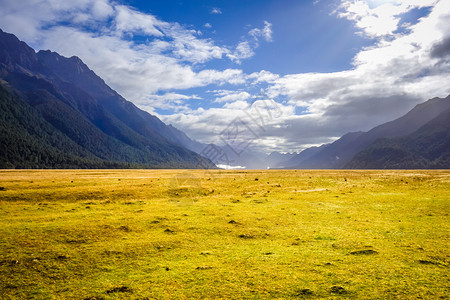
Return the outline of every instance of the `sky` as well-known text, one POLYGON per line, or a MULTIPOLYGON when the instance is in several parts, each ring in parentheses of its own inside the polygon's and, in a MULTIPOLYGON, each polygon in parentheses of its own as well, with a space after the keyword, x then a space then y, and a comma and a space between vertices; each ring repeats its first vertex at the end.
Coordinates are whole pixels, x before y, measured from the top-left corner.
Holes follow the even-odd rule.
POLYGON ((365 131, 375 126, 403 115, 417 104, 434 97, 446 97, 450 92, 450 0, 314 0, 227 0, 203 1, 157 0, 149 1, 127 0, 0 0, 0 29, 15 35, 36 50, 49 49, 67 57, 78 56, 109 85, 128 100, 164 121, 182 130, 192 138, 205 143, 226 144, 231 129, 244 140, 249 148, 267 153, 274 151, 298 152, 307 147, 330 142, 351 131, 365 131))

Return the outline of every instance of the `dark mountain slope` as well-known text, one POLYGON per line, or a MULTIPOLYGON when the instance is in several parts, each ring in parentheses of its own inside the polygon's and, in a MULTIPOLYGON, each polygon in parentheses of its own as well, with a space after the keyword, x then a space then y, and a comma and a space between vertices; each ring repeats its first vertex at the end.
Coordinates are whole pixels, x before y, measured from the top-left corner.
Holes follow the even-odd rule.
POLYGON ((380 138, 393 137, 397 137, 407 135, 417 130, 425 124, 435 118, 443 111, 450 108, 450 96, 443 99, 439 98, 434 98, 423 103, 416 105, 413 109, 403 116, 393 121, 385 123, 376 127, 365 133, 357 133, 350 136, 348 134, 333 143, 328 147, 296 167, 300 168, 326 168, 330 169, 339 168, 343 168, 356 154, 375 141, 380 138))
MULTIPOLYGON (((119 119, 126 127, 130 128, 137 133, 156 143, 163 144, 171 148, 175 145, 179 145, 193 151, 189 144, 196 144, 191 140, 182 132, 171 126, 168 126, 156 117, 138 108, 132 103, 126 100, 116 92, 106 85, 104 81, 93 72, 80 60, 76 57, 68 58, 63 57, 54 52, 46 51, 38 51, 37 56, 46 66, 50 66, 52 72, 46 74, 55 81, 65 81, 73 83, 76 87, 86 92, 98 102, 113 118, 119 119)), ((101 122, 97 125, 109 134, 114 135, 115 130, 101 122)), ((129 143, 124 136, 132 136, 134 133, 126 133, 126 135, 114 136, 120 140, 129 143)), ((180 151, 180 147, 173 149, 182 157, 188 155, 188 152, 180 151)), ((138 137, 134 137, 130 140, 136 140, 138 137)), ((72 90, 70 94, 75 94, 72 90)), ((154 146, 151 147, 156 150, 154 146)))
POLYGON ((177 167, 181 168, 214 167, 212 163, 206 159, 176 143, 170 138, 166 138, 159 128, 166 128, 167 133, 171 129, 154 116, 142 111, 107 86, 104 81, 91 70, 77 57, 65 58, 56 53, 48 51, 41 51, 37 54, 24 43, 19 41, 15 36, 0 31, 0 79, 15 90, 17 97, 26 102, 46 121, 58 131, 87 152, 91 153, 95 159, 157 167, 177 167))
POLYGON ((49 67, 52 71, 46 73, 47 76, 55 81, 69 82, 86 93, 93 98, 109 113, 134 131, 159 143, 166 143, 172 139, 170 135, 171 132, 167 125, 154 116, 138 108, 132 103, 126 100, 116 92, 106 85, 106 83, 91 70, 77 57, 65 58, 54 52, 48 51, 39 51, 37 54, 38 59, 45 65, 49 67))
POLYGON ((289 160, 278 163, 276 167, 279 168, 295 168, 315 155, 330 145, 331 144, 325 144, 316 147, 312 147, 305 149, 298 154, 290 158, 289 160))
POLYGON ((302 160, 300 164, 296 165, 296 168, 306 168, 310 169, 327 168, 336 168, 336 165, 339 164, 342 159, 345 159, 345 155, 348 150, 349 145, 359 138, 360 138, 363 132, 352 132, 346 134, 339 139, 334 142, 323 147, 324 148, 320 147, 318 152, 314 151, 315 153, 307 158, 302 160))
POLYGON ((107 162, 99 159, 94 155, 80 146, 56 129, 46 121, 28 104, 21 100, 19 96, 13 93, 7 88, 0 84, 0 168, 110 168, 122 168, 131 166, 124 164, 107 162))
POLYGON ((450 109, 448 109, 413 133, 403 137, 379 139, 357 154, 346 166, 346 168, 377 169, 407 169, 440 168, 450 168, 450 109))

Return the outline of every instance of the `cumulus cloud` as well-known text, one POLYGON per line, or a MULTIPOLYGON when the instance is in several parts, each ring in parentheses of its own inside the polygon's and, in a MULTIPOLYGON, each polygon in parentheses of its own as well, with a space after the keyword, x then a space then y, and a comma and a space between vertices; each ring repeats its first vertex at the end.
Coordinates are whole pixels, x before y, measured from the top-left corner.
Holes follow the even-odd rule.
POLYGON ((253 80, 253 83, 261 83, 263 82, 272 83, 280 77, 279 75, 265 70, 260 70, 262 71, 251 73, 252 74, 248 75, 248 79, 253 80))
POLYGON ((450 36, 448 37, 447 37, 441 41, 435 43, 432 47, 431 52, 431 56, 434 58, 442 58, 450 56, 450 36))
POLYGON ((155 16, 147 14, 141 13, 127 6, 122 5, 118 5, 114 7, 116 14, 114 19, 114 23, 116 34, 145 34, 151 36, 156 36, 161 37, 165 35, 162 31, 162 28, 167 28, 169 24, 164 22, 159 21, 155 16))
POLYGON ((361 29, 361 33, 369 37, 375 38, 388 36, 393 34, 398 29, 402 15, 416 8, 430 7, 436 4, 439 0, 415 0, 393 1, 367 0, 344 0, 336 11, 339 17, 346 18, 354 22, 357 28, 361 29))
MULTIPOLYGON (((212 142, 222 145, 228 140, 231 145, 233 141, 229 141, 230 137, 223 133, 227 127, 233 132, 237 132, 236 139, 240 141, 244 141, 250 144, 247 150, 280 150, 285 149, 286 144, 283 135, 279 134, 284 130, 274 131, 274 128, 280 128, 280 123, 284 124, 285 120, 295 116, 295 110, 293 105, 287 104, 285 105, 263 96, 257 97, 251 95, 245 92, 237 92, 229 90, 214 90, 209 93, 226 98, 231 101, 224 102, 223 106, 219 108, 199 109, 191 111, 188 115, 180 113, 165 116, 161 116, 165 122, 176 125, 181 128, 185 128, 194 138, 205 143, 212 142)), ((298 142, 295 148, 298 149, 298 142)))
POLYGON ((109 0, 91 0, 69 1, 37 1, 25 0, 21 1, 9 0, 2 0, 0 4, 2 8, 0 12, 0 25, 4 31, 12 32, 25 41, 32 42, 41 37, 42 31, 42 27, 56 24, 63 21, 77 24, 82 23, 92 23, 96 20, 104 21, 114 13, 114 8, 110 5, 109 0))
POLYGON ((244 101, 250 98, 251 96, 250 94, 244 91, 228 91, 228 93, 224 93, 224 92, 216 94, 221 96, 219 97, 217 97, 214 101, 218 103, 229 102, 244 101))

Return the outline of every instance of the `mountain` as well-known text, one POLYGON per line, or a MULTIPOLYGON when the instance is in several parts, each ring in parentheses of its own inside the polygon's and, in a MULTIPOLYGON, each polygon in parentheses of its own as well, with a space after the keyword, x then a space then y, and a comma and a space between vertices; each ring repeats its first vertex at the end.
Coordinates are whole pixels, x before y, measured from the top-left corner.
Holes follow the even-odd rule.
POLYGON ((197 168, 215 168, 214 163, 183 146, 180 139, 190 139, 175 128, 166 125, 156 117, 140 109, 113 90, 77 57, 66 58, 52 51, 41 51, 37 53, 25 43, 20 41, 13 35, 0 31, 0 79, 2 108, 1 115, 2 122, 0 130, 4 139, 0 151, 1 167, 13 168, 18 167, 43 168, 66 167, 118 167, 197 168), (12 132, 14 137, 7 138, 8 132, 12 132))
POLYGON ((443 98, 434 98, 416 106, 405 115, 395 120, 385 123, 374 128, 367 132, 360 132, 350 133, 345 135, 336 141, 294 167, 296 168, 305 169, 333 169, 344 168, 352 160, 354 156, 380 138, 400 137, 411 134, 438 116, 442 112, 450 108, 450 96, 443 98))
POLYGON ((298 154, 290 158, 290 159, 279 162, 276 166, 276 168, 285 168, 289 169, 290 168, 294 168, 302 163, 306 161, 330 145, 331 144, 322 144, 324 145, 311 147, 305 149, 298 154))
POLYGON ((424 125, 416 131, 408 135, 402 137, 378 139, 373 143, 360 152, 345 166, 346 168, 367 169, 423 169, 450 168, 450 109, 448 109, 424 125))
POLYGON ((275 152, 270 153, 266 158, 267 166, 269 168, 279 168, 279 165, 285 163, 283 162, 288 161, 292 159, 298 155, 298 153, 282 153, 274 151, 275 152))
POLYGON ((40 168, 44 167, 61 168, 123 168, 132 166, 126 164, 103 161, 82 147, 77 144, 46 121, 38 112, 25 102, 15 93, 0 84, 0 168, 40 168))

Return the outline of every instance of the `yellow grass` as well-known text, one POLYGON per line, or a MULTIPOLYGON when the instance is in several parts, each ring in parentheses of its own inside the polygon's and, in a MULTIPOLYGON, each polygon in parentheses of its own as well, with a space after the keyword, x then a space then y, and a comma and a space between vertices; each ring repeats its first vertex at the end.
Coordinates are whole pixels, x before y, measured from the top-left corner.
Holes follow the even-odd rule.
POLYGON ((95 170, 43 171, 0 171, 0 299, 188 299, 205 298, 240 299, 291 298, 436 299, 449 297, 450 199, 450 171, 285 171, 95 170))

